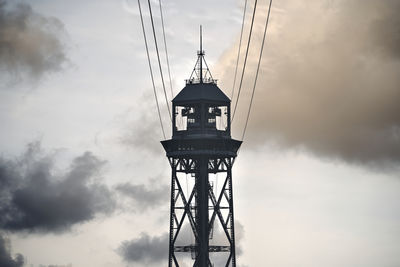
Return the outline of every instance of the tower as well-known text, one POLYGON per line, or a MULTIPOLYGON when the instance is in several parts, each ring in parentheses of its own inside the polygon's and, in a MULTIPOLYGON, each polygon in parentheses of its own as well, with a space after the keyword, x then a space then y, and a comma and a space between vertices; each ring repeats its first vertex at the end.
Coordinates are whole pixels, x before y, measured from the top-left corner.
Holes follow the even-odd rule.
POLYGON ((172 138, 161 142, 165 150, 172 170, 171 179, 171 194, 169 246, 169 267, 180 267, 184 262, 190 266, 201 267, 236 266, 235 240, 232 179, 232 167, 239 148, 242 142, 231 138, 231 113, 230 106, 231 100, 219 89, 208 68, 202 48, 202 39, 200 30, 200 49, 197 54, 198 58, 190 78, 186 81, 186 85, 172 101, 172 138))

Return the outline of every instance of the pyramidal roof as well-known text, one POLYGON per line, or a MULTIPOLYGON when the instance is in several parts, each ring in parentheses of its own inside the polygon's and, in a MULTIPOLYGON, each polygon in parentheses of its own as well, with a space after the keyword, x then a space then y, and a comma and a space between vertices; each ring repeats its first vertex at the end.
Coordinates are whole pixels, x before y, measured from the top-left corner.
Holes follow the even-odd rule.
POLYGON ((230 100, 218 86, 214 83, 188 83, 178 94, 172 101, 177 104, 179 103, 204 101, 217 102, 229 103, 230 100))
POLYGON ((215 103, 221 103, 225 104, 231 101, 216 84, 216 80, 214 80, 209 69, 204 57, 205 53, 202 49, 202 28, 200 25, 200 49, 197 53, 197 60, 194 68, 190 77, 186 82, 186 85, 171 102, 178 104, 183 104, 187 102, 201 102, 205 101, 215 103))

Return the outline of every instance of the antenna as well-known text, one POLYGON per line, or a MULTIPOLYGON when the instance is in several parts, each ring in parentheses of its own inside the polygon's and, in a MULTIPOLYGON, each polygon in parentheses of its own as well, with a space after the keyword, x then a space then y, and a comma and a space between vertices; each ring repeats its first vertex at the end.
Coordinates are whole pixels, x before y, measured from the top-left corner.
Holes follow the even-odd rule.
POLYGON ((202 55, 202 25, 200 25, 200 52, 202 55))
POLYGON ((202 25, 200 25, 200 54, 199 52, 200 60, 200 83, 203 83, 203 72, 202 63, 203 59, 202 59, 204 54, 202 48, 202 25))
POLYGON ((200 25, 199 40, 199 46, 200 50, 197 50, 197 60, 189 79, 186 80, 186 83, 216 83, 217 80, 213 79, 212 75, 210 71, 204 56, 205 56, 205 53, 203 49, 203 40, 202 29, 202 25, 200 25), (205 69, 203 69, 203 64, 205 64, 205 69))

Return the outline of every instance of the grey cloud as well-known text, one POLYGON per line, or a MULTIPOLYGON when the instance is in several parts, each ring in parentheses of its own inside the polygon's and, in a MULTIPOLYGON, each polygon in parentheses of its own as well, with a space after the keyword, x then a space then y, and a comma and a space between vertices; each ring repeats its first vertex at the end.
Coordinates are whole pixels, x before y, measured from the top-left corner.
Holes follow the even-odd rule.
POLYGON ((142 233, 139 238, 134 239, 129 241, 124 241, 121 245, 118 250, 120 254, 125 261, 134 263, 143 264, 152 264, 159 263, 161 264, 168 261, 168 245, 169 235, 166 233, 159 236, 151 237, 146 233, 142 233))
POLYGON ((145 210, 149 208, 156 207, 168 202, 168 198, 170 193, 169 187, 166 185, 157 186, 155 181, 153 181, 150 186, 146 186, 143 184, 138 184, 136 185, 129 183, 120 184, 116 186, 116 190, 135 202, 138 205, 134 206, 138 209, 145 210))
MULTIPOLYGON (((235 242, 236 248, 235 246, 237 261, 240 262, 240 257, 243 253, 242 242, 244 235, 244 228, 240 221, 236 220, 235 221, 235 242)), ((226 235, 222 228, 220 226, 216 227, 215 226, 220 224, 215 224, 213 239, 210 240, 210 244, 215 244, 213 245, 222 244, 227 245, 229 244, 227 240, 226 235)), ((226 263, 228 259, 229 254, 227 253, 214 253, 210 255, 212 258, 213 264, 216 266, 225 266, 226 263)), ((243 265, 239 265, 237 266, 241 266, 243 265)))
POLYGON ((63 64, 67 62, 67 57, 65 53, 65 47, 63 39, 66 34, 63 23, 56 18, 44 16, 35 12, 28 3, 10 3, 12 1, 0 0, 0 70, 4 73, 0 76, 4 79, 8 74, 8 77, 16 78, 27 77, 36 79, 41 77, 45 73, 57 71, 62 69, 63 64))
MULTIPOLYGON (((366 32, 371 39, 365 44, 375 51, 387 56, 389 60, 391 59, 400 60, 400 18, 398 15, 398 11, 400 8, 400 3, 395 0, 373 1, 369 0, 363 5, 359 5, 358 1, 353 1, 349 3, 350 7, 350 10, 362 10, 362 15, 367 13, 374 16, 369 20, 369 24, 366 32), (378 10, 375 14, 374 10, 378 10)), ((347 14, 350 16, 353 14, 347 14)))
MULTIPOLYGON (((268 37, 247 136, 245 141, 254 147, 267 141, 274 141, 285 148, 304 149, 322 157, 338 159, 353 163, 377 167, 397 166, 400 161, 400 22, 398 14, 400 2, 391 0, 310 1, 306 4, 294 1, 286 0, 274 2, 268 37)), ((249 100, 259 47, 254 45, 246 80, 237 118, 234 124, 237 132, 242 129, 249 100)), ((220 67, 224 68, 223 83, 226 89, 232 84, 231 76, 236 48, 235 46, 223 55, 220 67)), ((259 45, 262 37, 262 26, 266 7, 264 6, 258 14, 258 24, 253 43, 259 45)))
POLYGON ((242 241, 245 235, 245 232, 243 224, 240 221, 236 220, 235 221, 235 236, 236 240, 235 241, 237 245, 236 248, 236 254, 239 256, 243 254, 242 241))
MULTIPOLYGON (((135 149, 135 151, 141 151, 155 155, 159 155, 164 152, 160 141, 163 137, 155 102, 154 97, 151 90, 148 90, 138 99, 136 107, 128 110, 119 116, 115 118, 115 121, 122 125, 121 130, 122 134, 118 136, 119 143, 129 148, 135 149), (141 113, 136 111, 141 110, 141 113)), ((171 130, 171 122, 168 116, 167 109, 164 101, 160 101, 160 106, 163 122, 163 126, 165 130, 166 136, 168 136, 171 130)))
POLYGON ((16 231, 24 230, 46 232, 57 232, 69 229, 72 225, 84 222, 92 219, 98 214, 111 212, 114 207, 114 200, 109 189, 98 181, 99 173, 105 162, 100 160, 88 151, 73 160, 65 173, 56 175, 52 155, 43 155, 40 148, 40 143, 36 142, 29 145, 25 154, 13 161, 0 160, 0 183, 5 186, 1 188, 0 209, 0 227, 7 230, 16 231))
POLYGON ((157 113, 152 110, 150 111, 140 112, 139 117, 135 118, 129 122, 129 126, 120 137, 120 141, 122 145, 127 146, 136 150, 140 150, 148 152, 155 154, 162 152, 162 147, 160 143, 162 137, 160 129, 160 125, 158 121, 157 113))
MULTIPOLYGON (((140 237, 129 241, 124 241, 118 249, 118 251, 124 261, 134 263, 141 264, 145 266, 149 264, 162 264, 168 261, 169 234, 165 233, 161 235, 152 237, 147 233, 141 233, 140 237)), ((244 232, 244 227, 239 221, 235 221, 236 251, 237 256, 241 255, 243 251, 241 245, 241 241, 243 240, 244 232)), ((188 240, 193 240, 192 233, 188 224, 184 224, 182 228, 180 237, 177 241, 178 245, 187 245, 188 240)), ((225 233, 219 227, 214 230, 213 240, 210 240, 210 244, 227 244, 225 233)), ((222 266, 226 263, 227 257, 227 253, 213 253, 211 256, 215 266, 222 266)))
MULTIPOLYGON (((163 137, 153 93, 150 88, 140 95, 134 105, 113 117, 108 126, 103 130, 97 133, 96 138, 96 144, 100 145, 105 142, 112 142, 122 146, 127 149, 132 151, 136 154, 141 153, 145 156, 150 156, 154 159, 161 159, 164 151, 160 142, 163 138, 163 137)), ((170 133, 171 129, 171 122, 168 116, 167 107, 166 109, 165 101, 160 101, 160 105, 163 122, 163 126, 167 137, 170 133)))
POLYGON ((11 245, 8 239, 4 237, 0 233, 0 266, 5 267, 20 267, 24 266, 24 259, 22 255, 20 254, 16 254, 14 258, 12 256, 10 250, 11 245))

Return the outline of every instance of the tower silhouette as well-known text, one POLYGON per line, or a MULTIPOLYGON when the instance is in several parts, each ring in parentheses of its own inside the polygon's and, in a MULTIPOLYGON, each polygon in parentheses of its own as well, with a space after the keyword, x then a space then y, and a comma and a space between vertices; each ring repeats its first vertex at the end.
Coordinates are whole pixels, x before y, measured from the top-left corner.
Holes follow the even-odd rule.
POLYGON ((180 266, 184 263, 197 267, 222 266, 236 266, 234 217, 233 200, 232 177, 232 167, 239 148, 242 142, 231 138, 231 101, 218 87, 212 76, 205 60, 202 48, 202 35, 200 29, 200 49, 197 53, 197 61, 190 77, 186 82, 186 86, 180 91, 172 101, 172 138, 161 142, 164 148, 172 170, 171 177, 171 194, 169 248, 169 267, 180 266))

